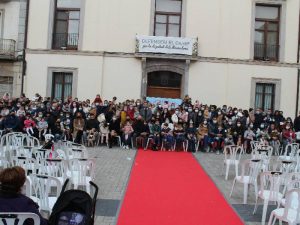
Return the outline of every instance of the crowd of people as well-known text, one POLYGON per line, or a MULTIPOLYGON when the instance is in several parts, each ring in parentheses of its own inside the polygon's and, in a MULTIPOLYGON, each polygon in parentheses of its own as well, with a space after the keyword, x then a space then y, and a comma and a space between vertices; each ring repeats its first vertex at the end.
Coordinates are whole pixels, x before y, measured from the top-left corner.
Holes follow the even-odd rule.
POLYGON ((201 103, 197 100, 193 101, 188 95, 182 100, 182 104, 178 105, 166 101, 151 103, 145 99, 129 100, 118 102, 116 96, 111 100, 104 100, 98 95, 92 100, 87 99, 83 101, 70 97, 64 100, 44 98, 37 94, 30 100, 23 94, 18 98, 12 98, 6 93, 0 101, 0 128, 3 134, 10 132, 24 132, 43 140, 45 134, 51 133, 55 140, 68 140, 88 145, 107 144, 110 148, 121 139, 123 148, 142 147, 157 150, 183 150, 184 147, 193 152, 197 150, 220 153, 224 145, 231 144, 243 146, 247 153, 251 151, 250 142, 254 140, 277 148, 295 142, 300 142, 300 114, 293 120, 289 117, 285 118, 282 111, 277 110, 273 112, 271 109, 265 110, 251 108, 247 110, 225 105, 220 107, 201 103))

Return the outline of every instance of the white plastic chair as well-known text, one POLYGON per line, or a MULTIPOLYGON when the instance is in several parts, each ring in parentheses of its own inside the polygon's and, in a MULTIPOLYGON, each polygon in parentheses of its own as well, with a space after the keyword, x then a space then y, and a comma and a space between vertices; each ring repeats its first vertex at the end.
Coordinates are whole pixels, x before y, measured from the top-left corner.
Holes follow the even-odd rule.
MULTIPOLYGON (((287 192, 294 189, 300 189, 300 180, 292 180, 290 181, 289 181, 285 188, 287 192)), ((286 204, 286 198, 283 198, 280 203, 283 206, 287 205, 286 204)), ((287 196, 287 193, 286 194, 287 196)))
POLYGON ((256 201, 254 209, 253 214, 255 214, 257 209, 258 198, 262 199, 264 202, 262 216, 262 225, 264 225, 265 224, 267 209, 270 200, 271 201, 279 203, 280 203, 283 197, 283 193, 280 192, 281 179, 281 173, 279 172, 262 172, 260 175, 260 191, 259 191, 257 196, 256 197, 256 201))
POLYGON ((225 180, 229 179, 228 178, 229 170, 231 165, 233 165, 235 168, 235 175, 237 178, 238 174, 238 169, 241 157, 242 151, 242 147, 240 146, 232 145, 228 145, 224 147, 224 156, 225 154, 224 162, 223 171, 225 166, 226 166, 225 180))
POLYGON ((297 143, 294 143, 290 144, 286 145, 286 146, 284 150, 284 154, 281 156, 279 156, 279 159, 282 160, 297 160, 297 153, 299 149, 299 144, 297 143))
POLYGON ((46 142, 53 140, 51 139, 54 139, 54 135, 50 134, 45 134, 44 138, 45 136, 45 139, 46 142))
POLYGON ((300 189, 293 189, 289 191, 288 191, 286 195, 286 201, 285 208, 279 208, 272 211, 269 221, 268 225, 274 225, 277 218, 280 222, 281 225, 283 221, 288 223, 290 225, 296 225, 300 223, 300 189))
POLYGON ((258 159, 262 160, 262 170, 264 171, 268 171, 269 169, 270 162, 273 152, 273 147, 271 146, 264 146, 260 145, 259 148, 254 151, 251 158, 258 159))
POLYGON ((31 193, 33 194, 30 196, 28 196, 40 206, 40 210, 47 211, 51 214, 52 210, 52 209, 58 198, 60 194, 61 190, 62 187, 60 182, 57 178, 49 176, 33 174, 32 174, 28 177, 30 177, 30 182, 32 190, 31 193), (56 188, 55 194, 51 193, 51 187, 52 187, 55 186, 56 188))
POLYGON ((80 186, 84 186, 85 187, 87 192, 90 193, 90 184, 89 182, 94 180, 95 174, 95 163, 94 159, 72 159, 70 160, 69 161, 69 171, 67 172, 67 176, 70 177, 71 182, 74 186, 75 190, 76 189, 80 186))
MULTIPOLYGON (((65 160, 59 159, 43 159, 39 168, 39 174, 44 175, 45 175, 57 178, 60 182, 60 183, 62 187, 64 183, 67 178, 67 164, 65 160)), ((51 186, 55 186, 57 184, 53 183, 55 184, 51 184, 51 186)))
POLYGON ((19 166, 23 168, 27 175, 30 171, 32 173, 36 173, 37 169, 37 163, 36 159, 32 158, 24 157, 20 157, 20 156, 18 157, 13 157, 12 160, 12 165, 15 166, 19 166))
POLYGON ((9 163, 7 159, 4 157, 0 157, 0 168, 4 169, 9 167, 9 163))
POLYGON ((252 153, 259 148, 260 144, 260 142, 258 141, 250 141, 250 145, 251 147, 252 153))
POLYGON ((234 179, 230 196, 231 198, 234 188, 236 182, 241 183, 244 185, 244 193, 243 204, 247 204, 247 199, 249 186, 252 185, 254 186, 255 194, 255 196, 257 196, 258 188, 257 182, 257 178, 262 166, 262 164, 261 160, 244 160, 242 164, 242 171, 240 176, 236 176, 234 179))
POLYGON ((40 225, 40 219, 38 215, 33 213, 13 212, 0 212, 0 225, 23 225, 24 223, 27 219, 31 219, 33 220, 33 224, 31 225, 40 225))

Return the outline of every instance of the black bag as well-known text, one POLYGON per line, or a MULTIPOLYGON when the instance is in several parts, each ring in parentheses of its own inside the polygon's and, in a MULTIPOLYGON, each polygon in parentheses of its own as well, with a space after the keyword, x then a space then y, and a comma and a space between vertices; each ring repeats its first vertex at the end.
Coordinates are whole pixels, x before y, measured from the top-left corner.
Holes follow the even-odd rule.
POLYGON ((81 190, 69 190, 65 191, 68 181, 67 179, 62 189, 62 191, 53 208, 49 220, 49 225, 93 225, 94 221, 96 202, 98 191, 98 186, 92 182, 89 183, 95 188, 95 192, 93 198, 86 192, 81 190))

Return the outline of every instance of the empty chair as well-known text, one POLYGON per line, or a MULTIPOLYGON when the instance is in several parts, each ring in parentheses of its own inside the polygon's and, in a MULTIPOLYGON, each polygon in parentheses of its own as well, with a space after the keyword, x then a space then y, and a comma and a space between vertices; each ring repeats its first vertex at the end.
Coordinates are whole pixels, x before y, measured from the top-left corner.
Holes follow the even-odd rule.
POLYGON ((250 141, 251 148, 252 152, 253 152, 259 148, 260 144, 260 142, 258 141, 250 141))
POLYGON ((7 159, 4 157, 0 157, 0 167, 1 169, 5 169, 5 168, 9 167, 9 163, 7 159))
POLYGON ((23 225, 24 223, 27 219, 31 219, 33 220, 33 224, 31 225, 40 225, 40 219, 38 215, 33 213, 14 212, 0 212, 0 225, 23 225))
POLYGON ((47 211, 51 214, 52 210, 52 209, 60 194, 61 190, 62 187, 60 182, 57 178, 49 176, 43 175, 31 174, 30 177, 30 183, 32 196, 28 196, 40 206, 40 210, 47 211), (54 186, 56 187, 55 193, 51 193, 52 189, 50 188, 54 186))
POLYGON ((280 203, 283 197, 283 193, 280 192, 281 181, 282 177, 281 176, 281 172, 264 172, 260 174, 260 189, 257 196, 256 197, 256 201, 253 213, 254 214, 256 213, 258 200, 259 198, 263 200, 264 201, 263 205, 262 220, 262 225, 265 224, 267 209, 268 205, 270 201, 280 203))
POLYGON ((54 135, 50 134, 45 134, 44 138, 45 136, 45 139, 46 142, 53 140, 54 139, 54 135))
POLYGON ((279 157, 279 159, 284 160, 297 160, 297 153, 299 149, 299 144, 297 143, 294 143, 286 145, 285 150, 284 148, 284 153, 283 155, 279 157))
POLYGON ((237 178, 238 174, 238 167, 239 165, 242 152, 242 147, 240 146, 232 145, 228 145, 224 147, 224 154, 225 156, 224 161, 224 165, 226 168, 225 178, 226 180, 228 179, 229 169, 231 165, 235 167, 235 175, 237 178))
POLYGON ((89 193, 90 191, 90 181, 93 181, 95 174, 95 163, 93 159, 72 159, 70 160, 69 161, 69 171, 67 172, 67 176, 70 177, 71 182, 74 186, 75 190, 76 189, 80 186, 84 186, 85 187, 87 192, 89 193))
MULTIPOLYGON (((285 189, 287 192, 294 189, 300 189, 300 180, 291 180, 291 182, 290 180, 286 186, 286 189, 285 189)), ((280 204, 283 206, 287 205, 286 204, 286 198, 282 198, 280 204)))
POLYGON ((257 178, 262 166, 262 164, 261 160, 244 160, 242 164, 242 171, 240 176, 236 176, 234 179, 230 196, 231 198, 234 188, 236 182, 241 183, 244 185, 244 196, 243 203, 246 204, 247 202, 248 190, 250 185, 253 185, 254 187, 255 192, 255 196, 257 196, 258 187, 257 182, 257 178))
POLYGON ((269 221, 268 225, 276 224, 275 223, 276 219, 280 220, 280 224, 282 224, 282 222, 286 222, 290 225, 296 225, 300 223, 300 189, 293 189, 289 191, 288 191, 286 195, 286 203, 284 208, 279 208, 272 211, 269 221))
POLYGON ((27 157, 22 157, 18 156, 20 157, 13 157, 12 160, 12 165, 15 166, 19 166, 23 168, 26 172, 27 174, 32 173, 36 173, 37 169, 37 163, 36 159, 27 157))
MULTIPOLYGON (((42 175, 45 175, 57 178, 60 182, 60 183, 62 187, 67 177, 67 165, 65 161, 61 159, 43 159, 39 168, 39 172, 38 173, 42 175)), ((52 184, 51 186, 53 186, 52 184)))

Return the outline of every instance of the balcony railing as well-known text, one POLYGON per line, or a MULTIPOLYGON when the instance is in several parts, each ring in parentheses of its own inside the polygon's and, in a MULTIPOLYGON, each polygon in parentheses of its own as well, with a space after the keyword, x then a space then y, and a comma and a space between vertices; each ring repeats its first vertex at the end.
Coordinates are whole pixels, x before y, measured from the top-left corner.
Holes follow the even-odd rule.
POLYGON ((11 60, 15 58, 15 55, 16 41, 11 39, 0 39, 0 59, 9 59, 11 60))
POLYGON ((53 49, 70 50, 77 50, 78 48, 78 44, 79 34, 77 33, 55 33, 53 36, 53 49))
POLYGON ((258 60, 269 61, 278 61, 279 57, 279 45, 268 45, 255 43, 254 48, 254 59, 258 60))

